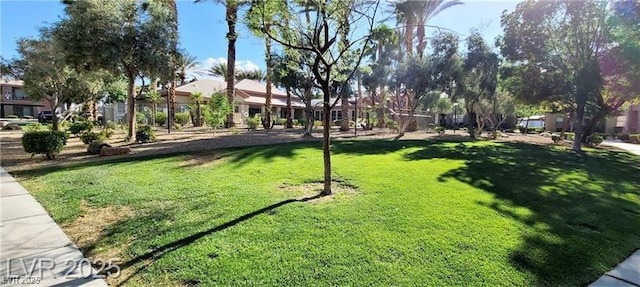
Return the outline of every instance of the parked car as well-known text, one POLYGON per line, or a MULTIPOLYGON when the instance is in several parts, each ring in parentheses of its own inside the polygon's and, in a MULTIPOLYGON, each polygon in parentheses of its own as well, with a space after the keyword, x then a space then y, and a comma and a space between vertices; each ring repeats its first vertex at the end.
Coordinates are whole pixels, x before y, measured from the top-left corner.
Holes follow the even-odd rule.
POLYGON ((53 112, 51 111, 43 111, 39 113, 38 118, 38 122, 41 123, 51 123, 53 118, 53 112))

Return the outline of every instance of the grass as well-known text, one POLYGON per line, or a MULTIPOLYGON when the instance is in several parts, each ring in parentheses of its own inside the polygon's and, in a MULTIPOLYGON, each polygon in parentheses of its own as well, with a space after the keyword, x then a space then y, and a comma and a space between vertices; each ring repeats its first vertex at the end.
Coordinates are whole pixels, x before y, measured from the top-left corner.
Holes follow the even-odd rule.
POLYGON ((24 185, 67 230, 86 254, 95 260, 119 256, 122 276, 110 279, 111 283, 137 286, 192 285, 529 285, 584 285, 594 280, 640 247, 640 160, 635 155, 593 149, 584 154, 574 154, 562 148, 510 143, 414 141, 356 141, 333 143, 333 166, 339 192, 329 198, 315 198, 322 171, 322 153, 317 142, 235 149, 203 154, 182 154, 151 158, 127 158, 113 161, 79 164, 62 169, 34 170, 22 173, 24 185), (90 224, 83 214, 95 217, 96 228, 84 234, 73 226, 90 224), (121 214, 116 221, 111 214, 103 221, 100 210, 121 214))

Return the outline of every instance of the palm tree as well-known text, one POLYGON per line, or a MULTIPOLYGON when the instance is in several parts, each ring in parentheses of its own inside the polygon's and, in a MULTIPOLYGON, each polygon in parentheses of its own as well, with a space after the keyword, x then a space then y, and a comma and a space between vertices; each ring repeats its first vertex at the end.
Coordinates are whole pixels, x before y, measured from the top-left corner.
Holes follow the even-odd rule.
POLYGON ((177 66, 176 75, 180 82, 180 85, 184 85, 188 76, 199 75, 205 74, 204 72, 199 66, 200 63, 196 60, 196 57, 186 52, 182 52, 178 54, 177 61, 177 66))
POLYGON ((152 125, 155 126, 157 125, 156 121, 157 113, 157 104, 161 102, 162 101, 162 97, 157 91, 153 90, 147 93, 147 101, 149 101, 152 105, 152 125))
POLYGON ((196 92, 191 94, 191 99, 195 102, 196 106, 196 112, 195 116, 192 121, 193 121, 193 123, 194 127, 198 127, 202 126, 201 105, 203 96, 202 92, 196 92))
POLYGON ((265 74, 262 70, 258 69, 253 69, 255 70, 239 70, 237 74, 236 75, 236 80, 240 81, 244 79, 249 79, 257 81, 261 81, 261 80, 265 79, 265 74))
POLYGON ((464 3, 458 0, 457 0, 429 0, 425 1, 414 1, 416 6, 415 15, 417 20, 416 35, 418 43, 416 48, 419 58, 422 59, 426 47, 425 34, 425 26, 428 21, 435 16, 444 10, 456 5, 460 5, 464 3))
POLYGON ((227 71, 227 64, 225 63, 219 63, 214 65, 207 70, 207 74, 213 76, 221 77, 226 79, 227 71))

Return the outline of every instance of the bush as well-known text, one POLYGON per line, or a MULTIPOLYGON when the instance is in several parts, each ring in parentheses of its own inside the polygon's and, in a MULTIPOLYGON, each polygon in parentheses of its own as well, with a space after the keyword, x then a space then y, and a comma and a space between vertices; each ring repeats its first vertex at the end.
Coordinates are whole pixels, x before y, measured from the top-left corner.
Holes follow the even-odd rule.
POLYGON ((141 143, 149 143, 155 141, 156 136, 155 135, 155 131, 151 126, 145 125, 145 126, 138 127, 140 128, 136 131, 136 142, 141 143))
POLYGON ((109 139, 115 134, 115 133, 114 129, 107 127, 100 131, 100 133, 104 138, 109 139))
POLYGON ((7 115, 7 118, 16 119, 18 119, 18 116, 16 115, 7 115))
POLYGON ((640 143, 640 134, 630 134, 629 137, 629 142, 634 143, 640 143))
POLYGON ((26 133, 27 132, 36 131, 40 131, 45 130, 45 126, 39 123, 33 123, 26 125, 24 129, 26 133))
POLYGON ((105 126, 105 128, 112 129, 110 130, 114 130, 118 129, 118 125, 114 122, 112 121, 108 121, 105 126))
POLYGON ((66 143, 67 135, 65 132, 57 131, 32 131, 30 132, 26 132, 22 137, 22 144, 25 152, 30 153, 33 155, 38 154, 44 154, 47 159, 54 159, 56 155, 60 152, 66 143))
POLYGON ((105 138, 104 134, 92 132, 88 132, 83 134, 79 137, 81 141, 85 144, 89 144, 94 141, 103 141, 105 138))
POLYGON ((136 112, 135 116, 136 120, 136 123, 139 125, 146 125, 148 122, 147 116, 144 113, 140 112, 136 112))
POLYGON ((551 137, 552 141, 556 144, 560 143, 563 140, 561 136, 556 134, 553 134, 551 137))
POLYGON ((93 127, 92 123, 88 121, 78 121, 73 123, 69 126, 68 130, 71 134, 76 135, 88 132, 90 132, 93 127))
POLYGON ((564 133, 564 139, 571 141, 574 141, 575 139, 575 133, 571 132, 568 132, 564 133))
POLYGON ((619 134, 618 136, 617 134, 617 139, 621 140, 622 141, 629 141, 630 136, 628 135, 630 134, 619 134))
POLYGON ((110 145, 101 141, 94 141, 90 143, 87 149, 87 153, 91 155, 95 155, 100 154, 101 149, 104 147, 111 147, 110 145))
POLYGON ((258 114, 257 114, 252 117, 247 118, 247 123, 248 129, 252 130, 256 130, 257 128, 261 123, 261 116, 258 114))
POLYGON ((286 125, 287 119, 285 118, 280 118, 278 119, 277 119, 276 123, 279 125, 284 125, 282 126, 286 125))
POLYGON ((587 137, 587 142, 594 146, 597 146, 603 142, 604 140, 603 136, 598 134, 593 134, 587 137))
POLYGON ((441 126, 437 126, 436 128, 435 126, 435 132, 439 135, 443 135, 445 132, 445 128, 441 126))
POLYGON ((167 113, 163 112, 157 112, 156 115, 155 119, 156 125, 161 125, 161 126, 166 124, 167 118, 168 117, 167 113))
POLYGON ((184 112, 182 113, 175 113, 174 123, 179 124, 183 126, 188 124, 190 121, 190 116, 189 112, 184 112))

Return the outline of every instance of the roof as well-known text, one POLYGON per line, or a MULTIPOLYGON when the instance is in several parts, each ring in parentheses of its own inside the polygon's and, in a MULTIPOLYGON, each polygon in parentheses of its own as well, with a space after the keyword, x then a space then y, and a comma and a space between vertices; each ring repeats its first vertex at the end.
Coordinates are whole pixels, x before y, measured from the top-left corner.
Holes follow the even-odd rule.
MULTIPOLYGON (((266 92, 266 85, 263 84, 257 81, 248 79, 244 79, 240 81, 235 85, 235 89, 245 91, 245 92, 265 94, 266 92)), ((272 95, 279 96, 286 96, 285 92, 278 89, 274 86, 272 84, 272 95)))
MULTIPOLYGON (((266 100, 264 97, 249 96, 249 97, 245 99, 245 103, 249 104, 264 105, 266 100)), ((276 98, 272 98, 271 102, 272 106, 285 107, 287 106, 286 101, 286 100, 276 98)), ((297 108, 301 108, 305 107, 304 102, 303 104, 300 100, 294 99, 292 96, 291 103, 292 107, 297 108)))
POLYGON ((21 80, 12 80, 2 79, 0 82, 0 84, 4 85, 15 86, 23 86, 24 84, 25 83, 21 80))
POLYGON ((176 92, 192 93, 199 92, 203 93, 203 96, 208 97, 215 91, 221 91, 226 89, 226 82, 217 80, 207 79, 202 79, 175 88, 176 92))

